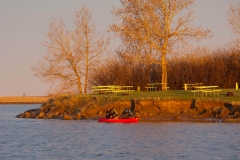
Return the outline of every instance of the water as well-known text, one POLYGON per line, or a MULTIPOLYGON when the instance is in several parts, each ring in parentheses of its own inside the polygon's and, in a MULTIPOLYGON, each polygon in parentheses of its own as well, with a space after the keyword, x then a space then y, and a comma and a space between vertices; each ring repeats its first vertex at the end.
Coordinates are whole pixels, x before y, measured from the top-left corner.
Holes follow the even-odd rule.
POLYGON ((169 159, 214 160, 226 159, 231 160, 240 159, 240 123, 178 123, 149 123, 127 124, 113 124, 99 123, 95 121, 88 120, 80 121, 47 120, 35 119, 21 119, 15 118, 16 115, 29 109, 41 107, 39 105, 0 105, 0 159, 8 160, 17 159, 42 159, 46 160, 73 159, 113 159, 148 160, 169 159))

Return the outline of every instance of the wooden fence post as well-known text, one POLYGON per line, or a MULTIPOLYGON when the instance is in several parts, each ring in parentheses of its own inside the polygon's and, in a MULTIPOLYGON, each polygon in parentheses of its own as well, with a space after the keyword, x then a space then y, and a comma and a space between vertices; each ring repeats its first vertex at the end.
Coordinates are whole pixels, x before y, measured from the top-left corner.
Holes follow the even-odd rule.
POLYGON ((184 87, 184 89, 187 90, 187 84, 185 82, 184 87))

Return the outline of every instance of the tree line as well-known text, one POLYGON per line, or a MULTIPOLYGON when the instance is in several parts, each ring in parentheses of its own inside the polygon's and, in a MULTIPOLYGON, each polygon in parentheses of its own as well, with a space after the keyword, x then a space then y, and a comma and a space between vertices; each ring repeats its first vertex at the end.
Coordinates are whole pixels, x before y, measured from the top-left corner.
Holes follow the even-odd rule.
MULTIPOLYGON (((181 57, 176 58, 172 58, 168 60, 168 85, 172 90, 176 90, 183 89, 185 83, 202 83, 205 85, 217 85, 222 88, 235 88, 236 82, 240 83, 240 49, 229 48, 225 48, 220 48, 213 51, 209 51, 209 53, 204 52, 202 53, 185 55, 181 57)), ((152 83, 159 82, 159 79, 161 79, 161 65, 155 63, 147 65, 143 64, 130 63, 125 59, 114 59, 105 64, 100 67, 98 72, 95 72, 92 76, 90 81, 92 85, 96 85, 100 84, 107 85, 113 84, 118 85, 133 85, 135 90, 139 85, 142 91, 144 90, 148 83, 152 83)))

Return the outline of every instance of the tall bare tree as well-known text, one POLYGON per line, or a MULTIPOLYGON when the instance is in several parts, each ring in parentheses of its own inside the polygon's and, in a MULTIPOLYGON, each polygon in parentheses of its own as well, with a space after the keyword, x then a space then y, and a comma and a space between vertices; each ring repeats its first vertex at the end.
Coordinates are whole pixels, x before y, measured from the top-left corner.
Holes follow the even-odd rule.
MULTIPOLYGON (((240 35, 240 2, 238 2, 237 5, 235 5, 231 4, 229 9, 228 14, 229 18, 228 16, 229 26, 231 27, 232 31, 238 35, 240 35)), ((231 46, 231 49, 235 50, 239 50, 240 44, 240 39, 238 38, 234 40, 231 40, 229 44, 227 45, 231 46)))
POLYGON ((42 45, 46 48, 47 52, 43 57, 43 61, 39 62, 37 66, 33 68, 33 70, 36 76, 42 79, 46 82, 51 82, 55 88, 57 88, 55 92, 62 93, 78 93, 82 94, 87 92, 88 82, 89 75, 96 65, 97 65, 101 58, 101 54, 107 52, 107 47, 109 43, 109 38, 105 38, 104 34, 97 33, 95 25, 91 23, 91 14, 87 8, 83 7, 76 12, 76 16, 75 23, 76 28, 72 31, 66 31, 65 25, 61 19, 58 23, 55 19, 50 23, 48 33, 46 37, 47 41, 42 45))
POLYGON ((184 44, 188 44, 188 41, 190 38, 198 40, 209 36, 210 30, 202 30, 201 27, 191 27, 190 24, 193 20, 193 12, 188 8, 194 4, 194 0, 121 0, 122 7, 114 9, 113 13, 117 18, 122 20, 122 22, 111 25, 110 30, 114 32, 117 35, 123 37, 132 37, 130 39, 136 39, 143 42, 148 45, 153 49, 157 51, 156 53, 161 56, 162 76, 161 82, 165 84, 162 89, 166 89, 167 79, 167 57, 176 46, 184 44))
POLYGON ((235 33, 240 34, 240 2, 239 1, 237 5, 236 6, 236 8, 234 5, 230 5, 230 8, 228 12, 229 16, 228 21, 229 19, 229 23, 232 28, 232 29, 235 33))
POLYGON ((84 93, 88 92, 87 91, 89 80, 89 74, 96 69, 96 67, 101 61, 101 55, 104 53, 108 53, 108 47, 110 40, 109 38, 105 38, 105 35, 96 32, 96 26, 93 24, 91 24, 91 20, 92 18, 90 13, 88 9, 86 8, 82 8, 77 12, 76 13, 76 21, 75 19, 76 28, 75 33, 76 37, 76 41, 79 42, 78 46, 78 50, 81 55, 83 59, 83 63, 84 65, 82 66, 84 77, 84 93))

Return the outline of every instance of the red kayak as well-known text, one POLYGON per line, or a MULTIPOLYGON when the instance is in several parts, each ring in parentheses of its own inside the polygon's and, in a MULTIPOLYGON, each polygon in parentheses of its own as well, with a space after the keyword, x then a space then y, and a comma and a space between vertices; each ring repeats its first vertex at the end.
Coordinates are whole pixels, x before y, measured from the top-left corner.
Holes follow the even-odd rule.
POLYGON ((138 118, 125 118, 111 119, 103 118, 99 118, 98 121, 99 122, 114 123, 138 123, 138 118))

